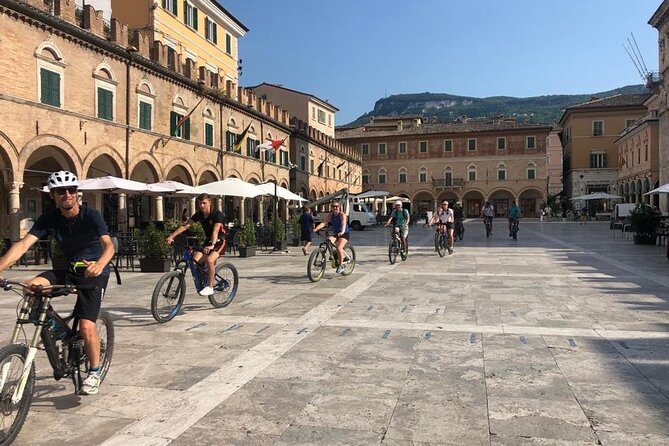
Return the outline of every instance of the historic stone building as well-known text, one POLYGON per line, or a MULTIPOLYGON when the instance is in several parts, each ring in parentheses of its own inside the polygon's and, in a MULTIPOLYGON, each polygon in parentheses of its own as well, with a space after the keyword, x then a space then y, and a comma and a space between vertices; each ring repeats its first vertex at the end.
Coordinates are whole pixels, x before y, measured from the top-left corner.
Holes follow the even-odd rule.
MULTIPOLYGON (((657 114, 659 119, 658 126, 659 153, 658 157, 659 171, 659 185, 669 184, 669 108, 667 97, 669 90, 669 0, 663 0, 658 8, 650 19, 648 23, 658 31, 659 63, 659 73, 651 73, 647 83, 658 96, 657 114)), ((660 209, 665 214, 669 213, 669 194, 660 194, 659 199, 660 209)))
POLYGON ((480 216, 482 205, 489 200, 495 207, 497 215, 504 215, 512 202, 517 202, 524 216, 536 216, 547 197, 547 175, 546 170, 547 138, 553 127, 520 123, 510 119, 478 120, 465 118, 453 123, 426 123, 421 116, 402 116, 398 117, 376 117, 368 124, 357 128, 337 130, 337 139, 346 144, 351 145, 363 155, 363 188, 383 190, 409 199, 411 210, 420 213, 435 209, 441 200, 462 201, 467 216, 480 216))
MULTIPOLYGON (((30 222, 53 204, 40 190, 50 173, 62 169, 72 170, 81 178, 112 175, 150 183, 165 180, 176 180, 193 186, 231 177, 257 183, 271 181, 288 188, 292 165, 300 166, 289 153, 291 132, 322 140, 313 128, 291 128, 289 112, 256 95, 253 91, 237 87, 231 79, 213 89, 208 67, 187 70, 188 58, 174 58, 164 45, 152 41, 150 32, 144 29, 131 32, 114 17, 108 24, 89 4, 80 10, 73 0, 31 1, 5 0, 0 5, 0 50, 5 57, 0 62, 0 195, 9 198, 0 202, 0 230, 15 240, 30 222), (258 151, 255 146, 266 140, 285 140, 284 144, 273 153, 258 151)), ((147 221, 179 216, 182 207, 194 205, 186 198, 155 196, 125 196, 121 194, 83 193, 83 202, 102 211, 112 230, 124 230, 147 221)), ((255 218, 261 221, 270 205, 268 199, 243 200, 228 197, 219 203, 229 219, 255 218)), ((344 155, 351 162, 361 163, 342 146, 323 142, 331 153, 344 155)), ((311 190, 311 175, 306 174, 304 190, 311 190)), ((282 203, 283 216, 288 212, 282 203)))
POLYGON ((563 190, 562 179, 563 149, 559 134, 561 132, 561 128, 557 126, 551 130, 548 138, 547 149, 547 188, 548 195, 553 197, 559 195, 563 190))
POLYGON ((563 130, 561 136, 564 149, 563 164, 564 188, 567 199, 594 192, 616 193, 618 177, 618 150, 615 142, 623 130, 630 126, 647 113, 647 109, 644 104, 651 94, 629 94, 627 95, 617 95, 605 98, 594 98, 588 102, 570 107, 564 112, 559 122, 563 130))

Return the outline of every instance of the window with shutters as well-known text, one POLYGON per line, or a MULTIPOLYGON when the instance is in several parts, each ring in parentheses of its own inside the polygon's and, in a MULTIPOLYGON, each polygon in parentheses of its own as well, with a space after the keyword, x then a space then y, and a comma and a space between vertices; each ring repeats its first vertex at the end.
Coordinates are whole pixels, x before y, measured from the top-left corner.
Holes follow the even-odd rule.
POLYGON ((225 50, 228 55, 231 55, 232 53, 232 39, 231 35, 226 33, 226 43, 225 50))
POLYGON ((507 178, 507 170, 505 165, 503 164, 502 164, 497 167, 497 179, 500 180, 506 180, 507 178))
POLYGON ((139 120, 138 124, 139 128, 146 130, 152 130, 152 118, 153 108, 151 103, 140 100, 139 103, 139 120))
POLYGON ((419 144, 419 151, 422 153, 427 153, 428 151, 428 142, 426 141, 420 141, 419 144))
POLYGON ((607 166, 607 154, 604 152, 594 152, 590 154, 590 168, 606 168, 607 166))
POLYGON ((405 142, 399 142, 398 146, 398 150, 400 154, 405 154, 407 150, 407 143, 405 142))
POLYGON ((444 140, 444 151, 447 152, 452 152, 453 150, 453 140, 444 140))
POLYGON ((177 14, 178 16, 177 3, 178 0, 162 0, 162 5, 163 9, 164 9, 176 16, 177 14))
POLYGON ((385 169, 381 169, 378 174, 378 184, 385 184, 386 182, 386 173, 385 169))
POLYGON ((379 143, 378 146, 378 154, 381 155, 385 155, 386 153, 386 143, 379 143))
POLYGON ((227 129, 226 134, 226 150, 228 151, 232 151, 234 150, 234 146, 236 139, 237 135, 233 132, 227 129))
POLYGON ((103 119, 111 121, 114 119, 113 112, 113 106, 114 96, 114 92, 101 87, 97 87, 97 117, 103 119))
POLYGON ((406 183, 407 181, 407 173, 406 169, 403 168, 399 170, 399 174, 398 177, 399 183, 406 183))
POLYGON ((366 173, 366 172, 362 174, 362 183, 364 184, 368 184, 369 182, 369 173, 366 173))
POLYGON ((214 125, 213 121, 205 120, 204 129, 205 130, 204 141, 205 145, 212 147, 214 146, 214 125))
POLYGON ((198 29, 198 10, 192 5, 187 1, 184 1, 184 23, 192 28, 197 31, 198 29))
POLYGON ((601 136, 604 134, 603 125, 603 121, 593 121, 592 124, 592 135, 595 136, 601 136))
POLYGON ((205 18, 205 33, 206 39, 215 44, 217 44, 217 24, 208 18, 205 18))
POLYGON ((473 165, 472 165, 468 167, 468 180, 471 181, 476 181, 477 179, 477 170, 475 166, 473 165))
POLYGON ((361 151, 363 156, 369 155, 369 144, 362 144, 361 147, 361 151))
POLYGON ((526 139, 526 148, 529 149, 536 149, 536 137, 534 136, 527 136, 526 139))
POLYGON ((183 120, 185 115, 174 111, 170 112, 170 135, 174 137, 186 140, 190 140, 190 119, 183 120))
POLYGON ((51 105, 57 107, 61 107, 61 77, 59 73, 42 68, 40 70, 40 102, 44 104, 51 105))
POLYGON ((477 149, 477 140, 474 138, 470 138, 467 143, 468 151, 476 151, 477 149))
POLYGON ((527 169, 527 178, 528 180, 532 180, 536 179, 536 166, 533 164, 531 164, 527 169))
POLYGON ((504 137, 498 137, 497 140, 497 150, 506 150, 506 138, 504 137))

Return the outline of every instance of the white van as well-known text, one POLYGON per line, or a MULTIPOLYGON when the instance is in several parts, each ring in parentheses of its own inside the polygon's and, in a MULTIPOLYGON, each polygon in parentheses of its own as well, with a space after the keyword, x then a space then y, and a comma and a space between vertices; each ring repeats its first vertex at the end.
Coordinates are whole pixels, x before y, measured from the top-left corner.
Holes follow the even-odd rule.
POLYGON ((369 208, 367 203, 357 202, 350 202, 348 219, 349 221, 350 228, 354 230, 362 230, 368 226, 372 226, 376 224, 376 216, 369 208))

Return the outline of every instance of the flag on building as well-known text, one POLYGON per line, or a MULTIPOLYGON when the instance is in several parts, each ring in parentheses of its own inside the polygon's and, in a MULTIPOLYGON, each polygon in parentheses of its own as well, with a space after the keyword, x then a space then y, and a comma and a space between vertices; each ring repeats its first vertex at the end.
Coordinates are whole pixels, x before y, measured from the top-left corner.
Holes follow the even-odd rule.
POLYGON ((251 125, 251 123, 249 123, 249 125, 245 128, 241 134, 237 135, 235 142, 233 145, 233 150, 237 152, 241 152, 241 149, 244 141, 251 125))
POLYGON ((343 161, 335 167, 338 169, 343 166, 346 162, 346 160, 343 161))
POLYGON ((317 172, 319 176, 322 176, 323 167, 328 158, 327 156, 319 165, 317 169, 317 172))

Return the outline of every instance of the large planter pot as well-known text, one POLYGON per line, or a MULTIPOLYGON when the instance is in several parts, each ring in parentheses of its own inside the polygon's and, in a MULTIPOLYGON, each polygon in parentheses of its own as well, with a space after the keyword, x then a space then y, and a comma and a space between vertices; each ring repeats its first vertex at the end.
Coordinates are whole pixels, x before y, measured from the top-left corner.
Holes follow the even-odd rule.
POLYGON ((248 257, 255 256, 256 254, 256 247, 254 246, 240 246, 239 248, 238 246, 239 256, 242 257, 248 257))
POLYGON ((655 245, 656 243, 656 235, 652 234, 651 235, 645 234, 638 234, 634 235, 634 244, 651 245, 655 245))
POLYGON ((293 238, 292 241, 292 246, 296 247, 300 245, 300 241, 299 238, 293 238))
POLYGON ((286 251, 288 243, 284 240, 285 241, 276 241, 274 247, 276 251, 286 251))
POLYGON ((170 271, 171 267, 171 261, 168 259, 140 258, 140 270, 143 272, 165 272, 170 271))

